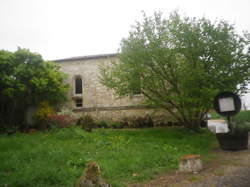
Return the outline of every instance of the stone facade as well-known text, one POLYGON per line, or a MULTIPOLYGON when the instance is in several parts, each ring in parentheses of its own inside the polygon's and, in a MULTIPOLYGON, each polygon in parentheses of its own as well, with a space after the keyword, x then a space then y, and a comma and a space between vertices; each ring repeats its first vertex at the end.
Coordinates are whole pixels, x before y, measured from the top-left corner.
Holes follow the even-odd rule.
POLYGON ((107 89, 104 85, 101 84, 99 76, 100 70, 99 71, 100 66, 107 65, 114 61, 118 61, 117 54, 109 54, 105 55, 99 55, 79 57, 58 60, 54 61, 61 67, 61 71, 68 75, 67 83, 68 82, 70 86, 70 92, 68 93, 69 101, 65 106, 73 110, 78 113, 88 114, 92 115, 95 119, 100 120, 119 120, 124 117, 139 116, 144 116, 147 114, 154 116, 155 114, 163 116, 165 115, 165 112, 150 108, 146 108, 142 106, 143 98, 141 95, 135 95, 130 97, 122 98, 118 98, 114 95, 112 90, 107 89), (76 78, 80 78, 82 81, 82 94, 75 94, 76 78), (82 100, 82 106, 80 103, 82 100))

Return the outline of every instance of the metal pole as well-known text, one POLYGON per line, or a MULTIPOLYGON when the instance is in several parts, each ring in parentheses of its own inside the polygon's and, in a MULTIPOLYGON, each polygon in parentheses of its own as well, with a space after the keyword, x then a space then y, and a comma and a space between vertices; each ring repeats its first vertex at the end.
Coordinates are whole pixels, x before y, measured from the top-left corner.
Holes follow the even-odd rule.
POLYGON ((232 131, 232 127, 231 124, 232 126, 231 122, 231 118, 228 114, 227 119, 228 123, 228 127, 230 130, 231 131, 232 131))

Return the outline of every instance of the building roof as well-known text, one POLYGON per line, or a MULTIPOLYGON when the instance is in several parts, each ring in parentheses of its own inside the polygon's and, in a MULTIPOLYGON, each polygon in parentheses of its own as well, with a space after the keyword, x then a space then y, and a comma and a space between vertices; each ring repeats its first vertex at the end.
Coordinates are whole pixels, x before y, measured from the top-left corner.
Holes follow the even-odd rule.
POLYGON ((94 55, 82 56, 72 57, 63 59, 51 60, 54 62, 58 62, 73 61, 83 60, 96 59, 107 58, 112 57, 116 57, 117 55, 117 53, 112 53, 114 54, 104 54, 94 55))

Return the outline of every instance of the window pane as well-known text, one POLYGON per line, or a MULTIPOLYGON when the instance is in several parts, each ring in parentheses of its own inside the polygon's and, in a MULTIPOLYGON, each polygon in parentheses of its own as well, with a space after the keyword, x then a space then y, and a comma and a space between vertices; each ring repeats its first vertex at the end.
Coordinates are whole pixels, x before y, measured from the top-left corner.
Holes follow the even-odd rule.
POLYGON ((82 94, 82 79, 80 78, 76 78, 75 81, 75 93, 78 94, 82 94))
POLYGON ((76 102, 76 107, 82 107, 82 99, 77 99, 76 102))

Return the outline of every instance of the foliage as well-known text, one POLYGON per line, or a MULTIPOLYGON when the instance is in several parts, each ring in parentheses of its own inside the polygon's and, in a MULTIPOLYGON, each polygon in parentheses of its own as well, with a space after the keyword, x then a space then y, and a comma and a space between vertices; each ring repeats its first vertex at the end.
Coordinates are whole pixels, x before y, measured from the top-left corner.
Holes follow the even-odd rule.
POLYGON ((142 117, 144 116, 137 116, 139 117, 133 116, 135 117, 129 117, 123 118, 122 123, 123 127, 132 128, 136 128, 149 127, 153 127, 154 125, 154 123, 152 119, 149 115, 145 115, 147 116, 142 117))
POLYGON ((224 119, 226 118, 220 115, 216 112, 211 112, 211 119, 224 119))
POLYGON ((57 131, 43 132, 39 132, 32 134, 15 134, 11 136, 4 135, 0 135, 0 148, 1 152, 0 157, 1 162, 0 167, 0 186, 29 186, 36 187, 40 186, 53 187, 57 186, 66 187, 71 187, 80 176, 85 168, 86 163, 91 159, 100 165, 102 174, 105 180, 114 186, 126 186, 130 183, 134 183, 149 179, 158 174, 178 168, 178 161, 181 156, 185 154, 202 154, 202 159, 209 157, 208 151, 212 149, 215 142, 216 144, 215 136, 207 131, 201 131, 204 133, 195 134, 182 128, 159 128, 128 130, 99 129, 95 130, 91 133, 87 133, 77 126, 59 129, 57 131), (133 176, 134 172, 139 175, 133 176))
POLYGON ((238 114, 233 117, 233 121, 238 122, 236 123, 240 123, 249 122, 250 124, 250 111, 240 111, 238 114))
POLYGON ((77 125, 81 126, 82 128, 83 129, 88 132, 90 132, 93 130, 91 129, 95 127, 95 123, 93 119, 90 115, 85 115, 81 117, 80 117, 77 122, 77 125))
POLYGON ((124 127, 123 124, 117 121, 110 121, 112 122, 108 122, 107 125, 108 128, 119 129, 124 127))
POLYGON ((232 119, 233 131, 250 131, 250 111, 243 111, 239 112, 235 117, 234 115, 232 119))
POLYGON ((99 128, 107 128, 108 126, 107 122, 105 121, 98 121, 97 123, 96 121, 96 126, 99 128))
POLYGON ((143 116, 135 117, 137 116, 129 117, 125 117, 120 121, 108 121, 110 122, 101 121, 96 123, 96 127, 101 128, 111 128, 115 129, 128 128, 138 128, 153 127, 154 125, 154 123, 152 119, 149 115, 145 115, 147 116, 143 116))
POLYGON ((45 101, 40 103, 39 102, 38 108, 35 113, 33 117, 35 121, 36 127, 40 129, 45 129, 49 127, 49 116, 53 115, 54 114, 54 110, 53 109, 49 104, 49 103, 45 101))
MULTIPOLYGON (((231 123, 230 128, 232 129, 231 133, 233 133, 239 131, 250 131, 250 111, 240 111, 238 114, 232 117, 231 118, 231 123)), ((222 119, 227 120, 227 118, 216 113, 217 112, 212 112, 211 115, 212 115, 212 119, 222 119)))
POLYGON ((48 120, 50 125, 56 127, 62 128, 69 127, 71 125, 75 124, 76 120, 75 118, 70 115, 66 114, 54 114, 49 116, 48 115, 48 120))
POLYGON ((177 12, 173 12, 168 19, 164 18, 161 13, 155 13, 153 17, 147 17, 145 14, 143 21, 137 22, 129 34, 129 36, 121 41, 121 52, 119 55, 119 62, 113 62, 111 66, 103 66, 101 69, 101 81, 104 85, 113 90, 119 97, 125 97, 133 93, 140 88, 140 92, 145 98, 147 104, 151 106, 157 106, 165 109, 179 122, 189 128, 198 129, 205 115, 211 107, 212 100, 217 93, 221 91, 231 91, 237 93, 245 93, 246 87, 250 72, 250 36, 247 32, 242 36, 236 33, 234 26, 224 21, 217 21, 213 23, 209 20, 205 18, 197 19, 198 18, 181 17, 177 12))
POLYGON ((44 101, 48 101, 52 105, 57 105, 65 101, 68 85, 64 83, 65 75, 59 71, 59 66, 53 63, 48 61, 44 61, 40 55, 35 53, 30 52, 28 49, 24 49, 18 48, 18 50, 14 52, 4 51, 6 50, 0 50, 0 124, 15 125, 21 126, 25 125, 25 116, 27 109, 31 106, 37 106, 40 102, 44 101))

